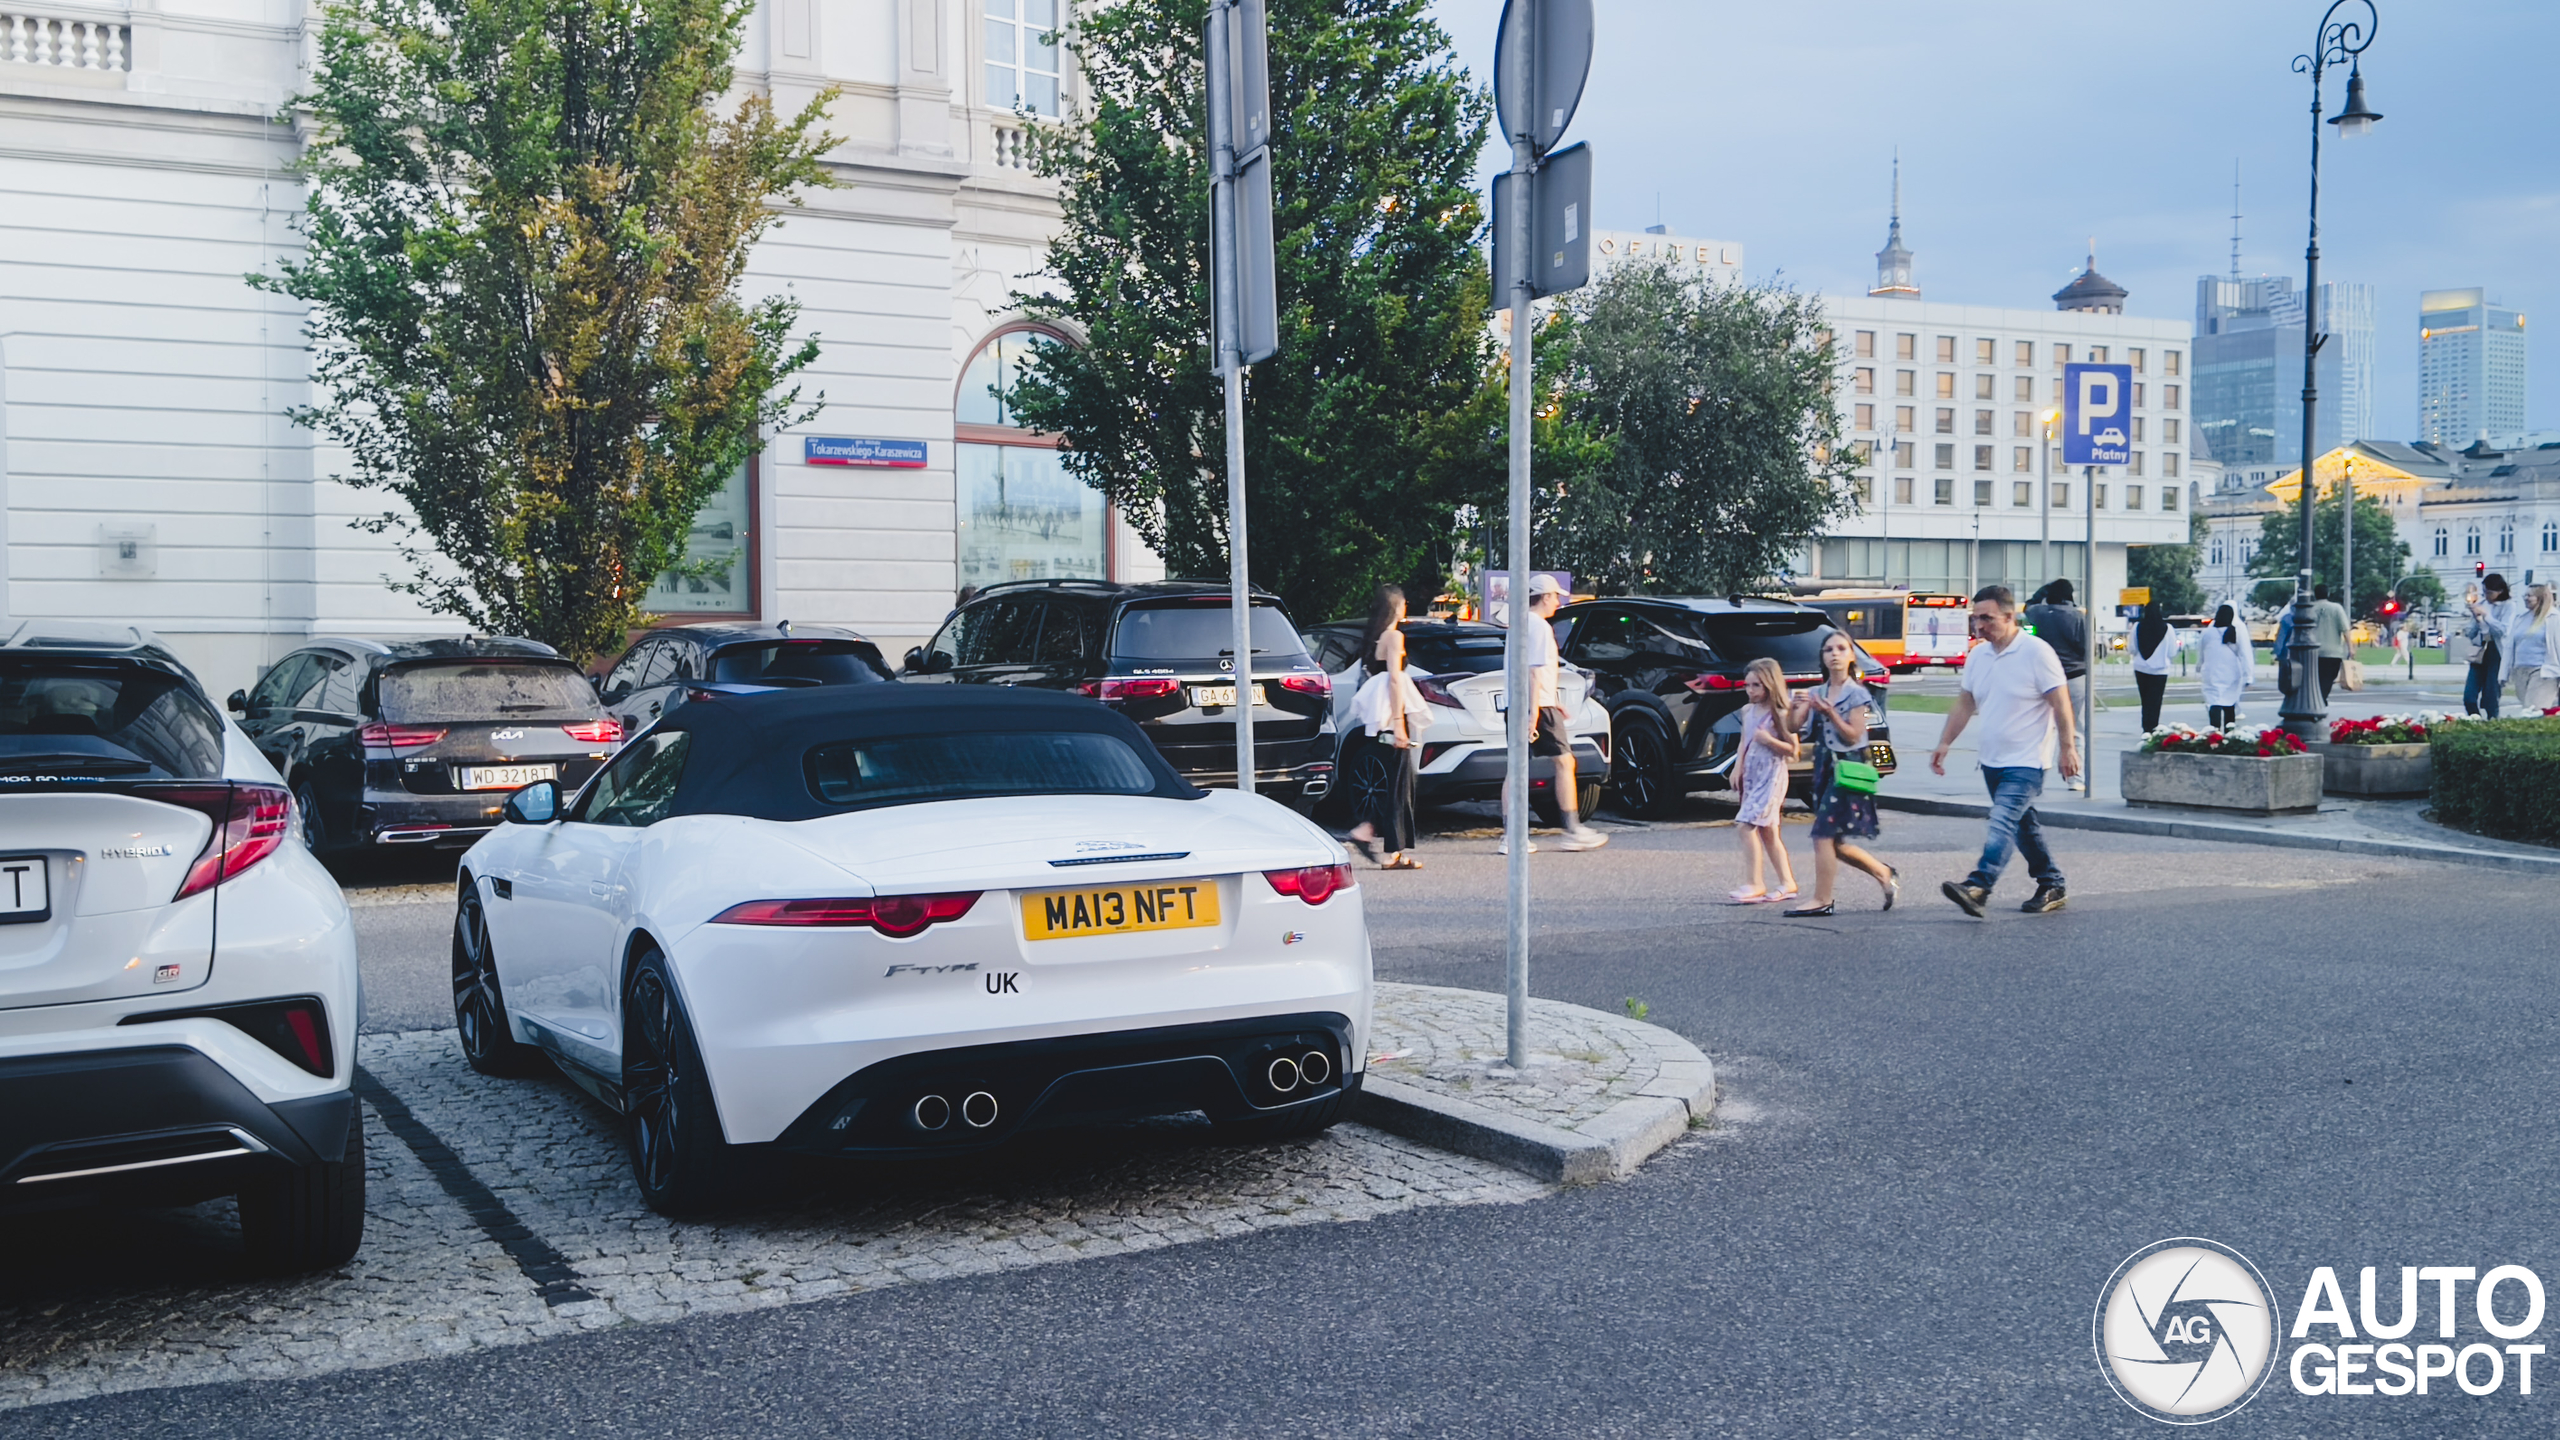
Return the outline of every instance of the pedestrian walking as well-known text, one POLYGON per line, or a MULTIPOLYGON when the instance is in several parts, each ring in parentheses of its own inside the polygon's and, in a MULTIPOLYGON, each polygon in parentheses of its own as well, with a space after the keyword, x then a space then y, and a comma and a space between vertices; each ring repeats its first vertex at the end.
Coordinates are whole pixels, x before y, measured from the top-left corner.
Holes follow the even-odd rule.
POLYGON ((2529 584, 2526 599, 2508 634, 2506 650, 2510 657, 2509 670, 2522 714, 2536 717, 2560 704, 2560 606, 2555 606, 2552 586, 2546 582, 2529 584))
POLYGON ((2499 718, 2502 693, 2508 674, 2506 638, 2517 609, 2503 575, 2491 571, 2475 586, 2465 588, 2465 604, 2470 616, 2466 632, 2474 652, 2466 676, 2464 699, 2466 715, 2483 714, 2490 719, 2499 718))
MULTIPOLYGON (((1530 576, 1526 618, 1520 620, 1524 645, 1528 650, 1532 686, 1530 755, 1551 761, 1551 790, 1563 823, 1560 850, 1579 851, 1600 848, 1608 843, 1608 835, 1585 826, 1579 813, 1576 762, 1571 748, 1570 721, 1560 699, 1560 657, 1551 621, 1562 600, 1562 588, 1553 576, 1541 572, 1530 576)), ((1502 805, 1507 814, 1512 777, 1505 776, 1502 805)))
POLYGON ((2205 638, 2200 659, 2200 675, 2209 726, 2221 729, 2237 723, 2239 703, 2251 677, 2252 661, 2249 638, 2238 629, 2234 606, 2228 604, 2220 605, 2205 638))
POLYGON ((1417 870, 1424 867, 1411 853, 1416 843, 1417 731, 1430 725, 1428 709, 1405 669, 1406 648, 1402 625, 1407 615, 1407 599, 1400 586, 1381 585, 1374 603, 1361 652, 1367 679, 1353 700, 1350 713, 1360 729, 1344 743, 1346 750, 1355 742, 1382 753, 1387 760, 1387 782, 1358 795, 1357 822, 1348 836, 1362 853, 1388 870, 1417 870))
POLYGON ((2288 600, 2281 609, 2274 641, 2274 651, 2279 691, 2285 705, 2289 707, 2295 689, 2292 650, 2292 639, 2294 627, 2294 605, 2288 600))
POLYGON ((2178 648, 2177 634, 2161 614, 2157 602, 2147 602, 2141 607, 2133 634, 2133 671, 2141 709, 2141 729, 2146 734, 2159 728, 2170 664, 2178 648))
POLYGON ((2345 607, 2328 598, 2328 587, 2316 584, 2313 589, 2314 603, 2312 611, 2315 638, 2318 645, 2318 680, 2322 704, 2326 706, 2333 688, 2351 652, 2349 640, 2351 623, 2345 607))
POLYGON ((2023 854, 2038 888, 2020 908, 2027 913, 2050 913, 2065 908, 2066 881, 2047 847, 2034 808, 2059 740, 2059 764, 2066 778, 2079 772, 2074 719, 2060 662, 2049 645, 2020 626, 2012 592, 2000 585, 1977 590, 1970 610, 1974 632, 1983 641, 1970 652, 1962 672, 1961 685, 1930 761, 1933 773, 1944 775, 1948 751, 1979 712, 1985 724, 1977 755, 1991 800, 1986 843, 1974 871, 1964 880, 1944 882, 1941 893, 1969 915, 1979 918, 2014 849, 2023 854))
POLYGON ((1775 659, 1764 656, 1751 661, 1745 672, 1746 705, 1742 715, 1739 757, 1736 765, 1739 799, 1735 822, 1746 860, 1748 883, 1729 894, 1737 904, 1790 900, 1799 892, 1779 829, 1790 765, 1799 752, 1784 671, 1775 659), (1767 889, 1763 855, 1776 870, 1784 889, 1776 894, 1767 889))
POLYGON ((1880 829, 1870 773, 1864 790, 1842 784, 1842 762, 1865 765, 1866 741, 1874 706, 1871 693, 1854 679, 1855 645, 1846 634, 1834 629, 1825 635, 1819 652, 1822 678, 1817 686, 1794 696, 1789 725, 1800 733, 1809 730, 1814 750, 1814 817, 1812 827, 1816 883, 1811 905, 1783 912, 1790 917, 1826 916, 1835 913, 1835 885, 1842 861, 1873 877, 1882 889, 1882 910, 1892 910, 1898 897, 1898 871, 1852 842, 1876 838, 1880 829))
MULTIPOLYGON (((2061 662, 2071 705, 2076 716, 2085 705, 2090 680, 2087 669, 2089 649, 2086 613, 2075 604, 2076 590, 2068 578, 2053 579, 2034 594, 2021 617, 2024 628, 2052 648, 2061 662)), ((2067 788, 2078 790, 2084 786, 2085 777, 2073 776, 2066 779, 2067 788)))

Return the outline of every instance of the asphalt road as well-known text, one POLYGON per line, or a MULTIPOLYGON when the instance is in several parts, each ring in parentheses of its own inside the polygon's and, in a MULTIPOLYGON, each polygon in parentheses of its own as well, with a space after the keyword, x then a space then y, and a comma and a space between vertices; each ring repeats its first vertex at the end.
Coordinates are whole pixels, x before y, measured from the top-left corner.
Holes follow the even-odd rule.
MULTIPOLYGON (((2091 1354, 2091 1311, 2117 1262, 2154 1239, 2200 1234, 2239 1248, 2260 1267, 2289 1323, 2313 1266, 2364 1267, 2521 1264, 2560 1277, 2548 1115, 2560 1104, 2547 959, 2560 896, 2532 881, 2427 864, 2062 832, 2072 907, 2050 918, 2017 915, 2018 877, 1987 921, 1965 920, 1933 892, 1970 862, 1971 822, 1889 816, 1884 852, 1907 874, 1904 909, 1878 916, 1870 882, 1847 876, 1839 918, 1807 922, 1711 903, 1737 880, 1730 828, 1627 830, 1604 852, 1537 857, 1536 993, 1613 1009, 1632 998, 1715 1057, 1724 1083, 1720 1118, 1628 1180, 1529 1203, 1432 1210, 919 1286, 762 1313, 631 1328, 319 1380, 126 1394, 0 1416, 1 1435, 904 1435, 2140 1435, 2158 1433, 2114 1397, 2091 1354)), ((1425 872, 1365 877, 1383 977, 1499 989, 1501 864, 1485 841, 1442 838, 1425 847, 1425 872)), ((2220 1435, 2548 1435, 2540 1394, 2302 1397, 2279 1375, 2220 1435)), ((387 970, 442 964, 440 921, 428 947, 387 970)))

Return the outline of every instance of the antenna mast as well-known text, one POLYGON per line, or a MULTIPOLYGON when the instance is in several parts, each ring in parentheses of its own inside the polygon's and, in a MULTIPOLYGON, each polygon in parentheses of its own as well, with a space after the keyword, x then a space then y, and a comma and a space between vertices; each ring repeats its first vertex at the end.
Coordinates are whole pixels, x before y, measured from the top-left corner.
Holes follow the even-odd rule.
POLYGON ((2241 224, 2242 218, 2240 161, 2235 157, 2234 172, 2233 230, 2230 269, 2230 278, 2235 281, 2241 279, 2241 224))

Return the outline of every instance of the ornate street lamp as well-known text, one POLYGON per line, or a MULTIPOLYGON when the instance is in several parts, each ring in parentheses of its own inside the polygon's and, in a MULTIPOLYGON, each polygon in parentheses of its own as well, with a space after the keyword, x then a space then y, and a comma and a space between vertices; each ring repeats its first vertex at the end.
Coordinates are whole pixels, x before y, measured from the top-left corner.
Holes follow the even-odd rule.
MULTIPOLYGON (((2329 121, 2345 136, 2365 135, 2382 116, 2368 105, 2358 59, 2378 31, 2378 14, 2372 0, 2334 0, 2322 17, 2312 52, 2294 58, 2292 70, 2309 76, 2313 85, 2311 179, 2304 301, 2306 339, 2300 481, 2300 562, 2293 608, 2291 669, 2296 683, 2280 711, 2286 729, 2307 743, 2324 740, 2325 705, 2318 688, 2318 649, 2311 592, 2315 546, 2316 355, 2326 338, 2317 325, 2319 160, 2323 78, 2328 67, 2341 62, 2351 65, 2345 110, 2329 121), (2337 18, 2357 5, 2368 13, 2364 23, 2337 18)), ((2352 512, 2342 518, 2351 526, 2352 512)))

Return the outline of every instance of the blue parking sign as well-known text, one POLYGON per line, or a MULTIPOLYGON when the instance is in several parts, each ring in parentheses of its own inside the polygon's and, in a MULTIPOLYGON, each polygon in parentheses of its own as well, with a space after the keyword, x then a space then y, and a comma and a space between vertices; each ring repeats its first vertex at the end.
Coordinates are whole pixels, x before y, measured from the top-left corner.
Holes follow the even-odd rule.
POLYGON ((2129 437, 2132 427, 2132 394, 2131 367, 2127 364, 2079 364, 2064 366, 2063 460, 2066 465, 2126 465, 2130 458, 2129 437))

